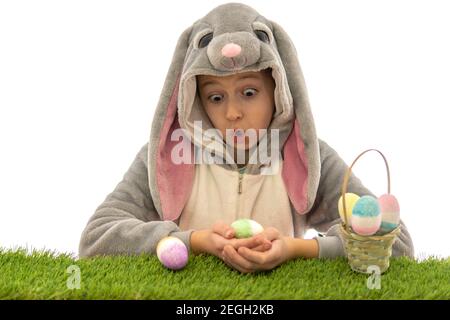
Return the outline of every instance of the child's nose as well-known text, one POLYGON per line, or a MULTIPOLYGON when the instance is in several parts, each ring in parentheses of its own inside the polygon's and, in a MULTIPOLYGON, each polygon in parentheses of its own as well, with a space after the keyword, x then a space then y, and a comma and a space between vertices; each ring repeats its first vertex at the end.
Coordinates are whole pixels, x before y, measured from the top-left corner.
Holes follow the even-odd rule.
POLYGON ((241 46, 238 45, 233 43, 228 43, 222 48, 221 52, 224 57, 232 58, 238 56, 240 53, 242 49, 241 46))
POLYGON ((242 112, 236 106, 232 105, 228 106, 228 107, 226 111, 226 118, 231 121, 234 121, 238 119, 242 118, 242 112))

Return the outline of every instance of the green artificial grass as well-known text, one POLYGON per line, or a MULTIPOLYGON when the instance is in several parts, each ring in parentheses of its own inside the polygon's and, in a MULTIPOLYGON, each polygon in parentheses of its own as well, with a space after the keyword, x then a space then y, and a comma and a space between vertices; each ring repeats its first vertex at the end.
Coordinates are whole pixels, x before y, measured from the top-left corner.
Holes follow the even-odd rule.
POLYGON ((391 268, 381 276, 381 289, 368 289, 367 284, 368 275, 352 272, 345 259, 329 260, 316 259, 312 260, 298 259, 287 263, 269 272, 250 274, 243 274, 231 269, 216 257, 203 255, 190 257, 188 265, 181 271, 171 271, 162 266, 156 257, 148 255, 132 256, 111 256, 77 260, 67 254, 59 254, 47 251, 27 253, 25 249, 13 250, 0 250, 0 299, 207 299, 391 299, 450 299, 450 258, 429 258, 420 262, 406 258, 391 258, 391 268), (81 289, 68 289, 67 284, 69 277, 75 277, 66 270, 72 265, 79 266, 81 274, 81 289))

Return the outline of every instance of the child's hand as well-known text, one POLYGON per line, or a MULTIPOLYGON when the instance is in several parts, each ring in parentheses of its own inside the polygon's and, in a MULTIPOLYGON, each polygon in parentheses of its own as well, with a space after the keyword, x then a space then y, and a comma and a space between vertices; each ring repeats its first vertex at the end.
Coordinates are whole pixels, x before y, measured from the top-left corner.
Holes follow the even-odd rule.
POLYGON ((289 259, 288 237, 282 237, 277 229, 273 228, 267 228, 262 233, 248 239, 264 239, 272 242, 272 247, 268 250, 263 252, 250 249, 243 246, 236 248, 230 245, 226 244, 222 253, 225 263, 243 273, 248 273, 252 272, 272 269, 289 259))
POLYGON ((227 245, 236 250, 240 247, 250 248, 254 251, 262 252, 268 250, 272 247, 272 242, 264 237, 254 237, 243 239, 238 239, 234 238, 234 230, 228 225, 222 222, 217 223, 210 229, 201 230, 192 232, 191 239, 191 249, 194 254, 203 253, 207 253, 212 254, 222 259, 224 258, 222 254, 225 246, 227 245))

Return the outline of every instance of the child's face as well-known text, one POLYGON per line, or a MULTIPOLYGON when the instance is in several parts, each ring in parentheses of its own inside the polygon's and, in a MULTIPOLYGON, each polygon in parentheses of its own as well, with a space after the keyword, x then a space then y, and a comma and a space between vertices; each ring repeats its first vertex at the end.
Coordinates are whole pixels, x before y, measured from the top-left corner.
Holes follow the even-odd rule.
MULTIPOLYGON (((235 149, 240 143, 228 134, 228 139, 226 129, 242 129, 245 131, 249 129, 255 129, 259 141, 260 135, 259 129, 268 129, 274 112, 274 92, 275 84, 270 72, 270 68, 259 72, 246 72, 223 77, 204 75, 197 76, 199 94, 202 104, 214 127, 220 131, 227 142, 234 141, 235 149)), ((245 136, 245 149, 249 149, 249 137, 245 136)))

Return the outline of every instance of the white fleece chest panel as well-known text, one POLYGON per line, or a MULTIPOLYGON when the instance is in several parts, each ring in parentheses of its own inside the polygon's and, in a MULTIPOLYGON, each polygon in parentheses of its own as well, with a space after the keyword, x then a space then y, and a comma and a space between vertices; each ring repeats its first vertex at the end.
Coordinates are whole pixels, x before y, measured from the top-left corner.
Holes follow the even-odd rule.
POLYGON ((282 162, 278 173, 271 175, 259 175, 241 174, 237 171, 227 170, 217 165, 197 164, 195 174, 192 191, 180 217, 179 225, 182 230, 211 228, 214 223, 221 221, 230 224, 237 219, 244 218, 252 219, 258 222, 264 227, 276 227, 284 236, 294 236, 292 214, 289 200, 281 174, 282 162), (239 183, 241 183, 241 193, 239 193, 239 183))

